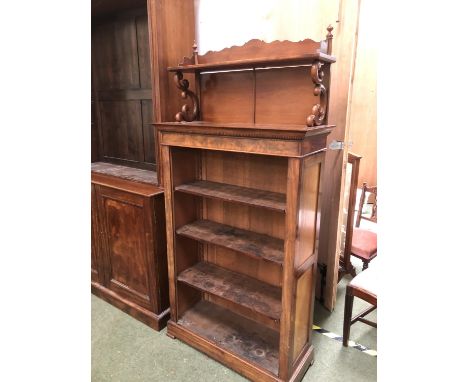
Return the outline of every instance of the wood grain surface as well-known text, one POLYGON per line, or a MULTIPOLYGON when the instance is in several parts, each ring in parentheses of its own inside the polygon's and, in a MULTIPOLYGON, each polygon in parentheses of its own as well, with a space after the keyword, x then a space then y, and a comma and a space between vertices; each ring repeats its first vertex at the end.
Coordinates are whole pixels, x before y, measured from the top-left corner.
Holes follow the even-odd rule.
POLYGON ((283 249, 284 245, 282 240, 261 234, 206 220, 200 220, 177 229, 177 234, 207 243, 214 244, 234 250, 255 257, 275 262, 281 264, 283 260, 284 254, 283 249))
POLYGON ((187 269, 178 276, 178 280, 198 289, 204 292, 210 293, 241 305, 267 316, 279 322, 281 314, 281 289, 257 280, 239 273, 233 272, 209 263, 200 262, 194 266, 187 269))

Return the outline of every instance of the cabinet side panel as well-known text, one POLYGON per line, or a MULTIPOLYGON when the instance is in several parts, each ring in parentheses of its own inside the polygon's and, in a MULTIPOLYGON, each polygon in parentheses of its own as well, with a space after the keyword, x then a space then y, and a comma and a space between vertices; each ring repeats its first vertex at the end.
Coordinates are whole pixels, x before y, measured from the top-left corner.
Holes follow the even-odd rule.
POLYGON ((317 226, 319 205, 320 177, 321 166, 323 158, 323 153, 318 155, 310 156, 303 160, 301 179, 297 223, 297 233, 295 263, 295 269, 297 269, 306 262, 312 261, 305 272, 300 275, 296 282, 296 295, 294 312, 294 323, 293 360, 295 361, 302 353, 303 348, 310 343, 310 338, 315 292, 315 286, 317 239, 317 226))
POLYGON ((296 268, 316 252, 316 233, 318 213, 318 207, 321 161, 321 156, 312 156, 305 159, 303 165, 303 173, 301 185, 299 210, 298 217, 298 237, 296 250, 295 263, 296 268))
POLYGON ((286 211, 286 227, 284 249, 283 284, 282 293, 282 313, 281 318, 280 343, 279 377, 283 380, 289 380, 291 375, 292 365, 294 318, 294 304, 296 283, 294 266, 295 262, 295 250, 297 238, 297 220, 299 205, 299 197, 301 173, 301 160, 296 158, 289 158, 288 163, 287 188, 286 211))
POLYGON ((173 212, 174 194, 172 182, 173 175, 172 172, 172 161, 170 148, 167 146, 161 146, 161 163, 164 170, 164 176, 161 178, 164 184, 165 214, 166 236, 168 269, 169 291, 169 298, 171 313, 171 318, 176 320, 178 315, 177 308, 176 271, 175 250, 174 252, 175 244, 174 219, 173 212))
POLYGON ((168 270, 166 236, 165 208, 164 201, 164 196, 161 194, 155 198, 155 207, 154 211, 156 224, 154 229, 154 233, 156 242, 156 260, 159 284, 157 287, 159 291, 158 313, 164 311, 169 307, 168 270))
POLYGON ((98 272, 99 266, 99 246, 100 248, 99 240, 100 238, 98 220, 98 213, 96 199, 95 201, 96 195, 95 186, 91 183, 91 277, 92 281, 99 282, 99 276, 98 272))
POLYGON ((296 360, 303 348, 308 342, 311 329, 309 323, 311 321, 309 318, 311 310, 312 299, 311 297, 313 286, 313 268, 310 268, 298 279, 297 284, 296 291, 294 333, 294 342, 293 359, 296 360))

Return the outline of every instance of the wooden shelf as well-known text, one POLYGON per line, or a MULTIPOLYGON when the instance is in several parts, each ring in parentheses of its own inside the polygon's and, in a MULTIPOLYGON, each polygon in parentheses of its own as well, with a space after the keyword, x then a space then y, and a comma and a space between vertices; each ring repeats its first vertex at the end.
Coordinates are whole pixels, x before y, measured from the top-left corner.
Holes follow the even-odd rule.
POLYGON ((199 220, 183 226, 175 231, 180 235, 203 242, 218 245, 257 258, 261 258, 282 265, 284 257, 284 241, 270 236, 253 232, 206 220, 199 220))
POLYGON ((183 327, 213 343, 217 346, 266 370, 276 376, 278 375, 279 341, 279 334, 273 330, 241 316, 231 311, 209 302, 202 300, 186 312, 176 323, 183 327))
POLYGON ((278 322, 281 316, 281 289, 244 275, 223 268, 209 263, 200 262, 182 272, 178 277, 178 281, 183 282, 199 290, 215 295, 250 309, 266 316, 278 322))
POLYGON ((286 195, 284 194, 261 190, 214 182, 208 181, 199 181, 181 185, 174 189, 178 191, 200 196, 223 200, 231 202, 235 202, 252 206, 266 208, 277 211, 285 212, 286 208, 286 195))
POLYGON ((316 60, 328 63, 332 63, 336 61, 335 57, 321 52, 313 53, 284 58, 285 57, 249 59, 240 60, 236 60, 221 62, 204 63, 196 64, 187 64, 176 66, 168 67, 168 71, 173 72, 179 71, 184 72, 192 72, 213 71, 239 69, 248 69, 283 66, 288 66, 311 65, 316 60))

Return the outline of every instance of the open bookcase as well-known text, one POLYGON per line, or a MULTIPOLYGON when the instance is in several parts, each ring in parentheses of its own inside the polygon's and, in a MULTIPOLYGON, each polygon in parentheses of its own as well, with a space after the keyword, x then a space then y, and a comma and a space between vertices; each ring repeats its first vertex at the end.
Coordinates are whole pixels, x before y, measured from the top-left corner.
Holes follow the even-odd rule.
POLYGON ((199 56, 195 50, 193 57, 168 70, 175 72, 175 78, 184 98, 191 98, 193 106, 185 105, 176 117, 177 122, 156 123, 160 143, 165 193, 171 316, 168 326, 168 335, 180 339, 252 380, 267 381, 291 381, 300 380, 313 360, 311 335, 317 256, 320 186, 327 135, 333 127, 326 124, 326 110, 329 64, 335 60, 330 54, 332 36, 330 32, 326 41, 317 43, 312 41, 266 43, 254 40, 241 47, 235 47, 199 56), (196 90, 192 92, 183 76, 185 72, 195 73, 196 90), (276 78, 277 87, 269 81, 276 78))

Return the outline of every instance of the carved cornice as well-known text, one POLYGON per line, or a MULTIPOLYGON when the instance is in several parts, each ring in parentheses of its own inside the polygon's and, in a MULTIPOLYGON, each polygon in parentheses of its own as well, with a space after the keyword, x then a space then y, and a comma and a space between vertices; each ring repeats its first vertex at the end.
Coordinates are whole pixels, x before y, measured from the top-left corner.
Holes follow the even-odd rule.
MULTIPOLYGON (((276 131, 269 131, 250 129, 236 129, 227 127, 216 129, 210 129, 183 124, 173 125, 170 126, 157 124, 159 131, 163 133, 168 132, 176 132, 186 134, 191 134, 213 136, 222 136, 240 138, 259 138, 276 140, 297 141, 299 142, 304 140, 308 136, 306 132, 296 132, 296 133, 276 131)), ((334 126, 323 126, 323 130, 317 133, 317 135, 327 135, 334 126)))
POLYGON ((194 44, 193 54, 190 58, 185 56, 179 66, 183 66, 218 62, 222 62, 234 58, 237 60, 260 58, 271 59, 272 57, 277 58, 287 58, 291 56, 300 56, 306 54, 314 53, 318 52, 327 53, 326 48, 324 49, 321 43, 310 39, 306 39, 296 42, 285 40, 276 40, 269 43, 258 39, 252 39, 244 44, 231 46, 218 51, 209 51, 202 55, 198 55, 196 48, 196 44, 194 44))
POLYGON ((192 109, 188 104, 184 104, 181 111, 176 114, 175 118, 177 122, 185 121, 190 122, 198 119, 199 113, 199 105, 197 96, 189 89, 189 82, 187 79, 183 79, 183 74, 179 71, 175 73, 174 78, 177 87, 182 91, 180 96, 184 99, 190 98, 192 102, 192 109))

